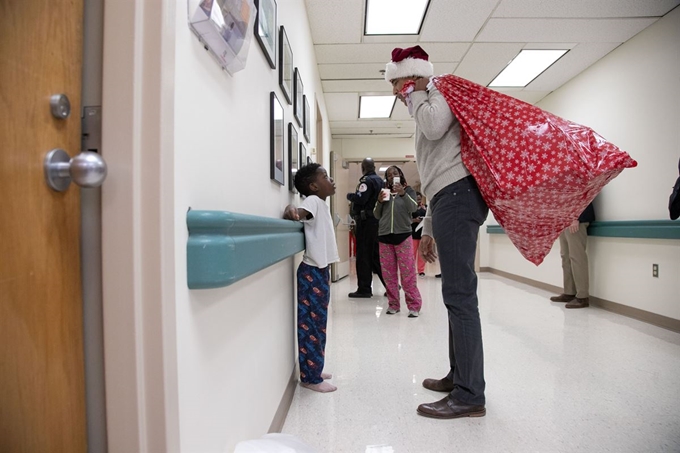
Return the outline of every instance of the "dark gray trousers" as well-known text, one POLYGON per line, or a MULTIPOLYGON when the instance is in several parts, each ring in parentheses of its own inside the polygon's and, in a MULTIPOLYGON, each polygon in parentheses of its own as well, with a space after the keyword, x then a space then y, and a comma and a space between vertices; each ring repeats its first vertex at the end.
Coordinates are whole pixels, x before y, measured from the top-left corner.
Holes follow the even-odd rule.
POLYGON ((481 405, 485 404, 485 388, 483 354, 483 346, 477 294, 477 276, 474 268, 474 264, 479 228, 488 215, 488 209, 473 178, 467 177, 448 186, 437 193, 431 202, 433 232, 441 267, 443 299, 448 311, 449 323, 449 345, 450 371, 448 377, 456 385, 450 396, 466 404, 481 405))

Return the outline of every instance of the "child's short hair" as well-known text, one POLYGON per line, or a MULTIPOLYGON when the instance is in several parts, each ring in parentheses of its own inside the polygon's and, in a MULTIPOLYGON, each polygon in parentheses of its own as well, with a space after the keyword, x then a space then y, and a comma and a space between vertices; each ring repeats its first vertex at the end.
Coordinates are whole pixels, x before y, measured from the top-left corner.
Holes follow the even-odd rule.
POLYGON ((317 170, 322 166, 317 163, 311 163, 301 167, 296 173, 294 179, 294 183, 295 187, 302 195, 307 196, 312 195, 309 187, 311 183, 315 182, 317 170))

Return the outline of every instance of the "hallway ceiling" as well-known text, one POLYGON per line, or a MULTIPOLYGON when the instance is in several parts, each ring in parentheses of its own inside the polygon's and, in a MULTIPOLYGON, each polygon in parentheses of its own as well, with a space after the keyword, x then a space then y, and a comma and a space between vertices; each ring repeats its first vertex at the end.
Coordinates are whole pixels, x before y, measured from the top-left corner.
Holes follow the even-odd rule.
POLYGON ((485 86, 523 49, 544 49, 567 48, 569 52, 524 88, 498 90, 532 104, 536 103, 643 30, 678 5, 680 0, 431 0, 420 35, 363 36, 365 0, 305 0, 315 52, 333 138, 364 138, 369 137, 390 138, 411 137, 416 128, 404 105, 397 101, 390 119, 358 119, 359 96, 366 94, 391 94, 391 86, 385 81, 382 73, 394 47, 408 47, 418 44, 428 52, 436 74, 451 73, 485 86))

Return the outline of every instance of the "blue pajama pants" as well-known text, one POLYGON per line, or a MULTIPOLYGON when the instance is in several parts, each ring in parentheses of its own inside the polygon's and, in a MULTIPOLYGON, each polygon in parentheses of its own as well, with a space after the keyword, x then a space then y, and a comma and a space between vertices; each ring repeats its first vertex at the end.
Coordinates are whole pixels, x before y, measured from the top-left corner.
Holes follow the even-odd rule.
POLYGON ((298 296, 298 340, 300 379, 302 383, 317 384, 322 382, 321 373, 324 367, 324 363, 328 306, 330 299, 330 266, 321 269, 302 262, 299 266, 297 272, 298 296))

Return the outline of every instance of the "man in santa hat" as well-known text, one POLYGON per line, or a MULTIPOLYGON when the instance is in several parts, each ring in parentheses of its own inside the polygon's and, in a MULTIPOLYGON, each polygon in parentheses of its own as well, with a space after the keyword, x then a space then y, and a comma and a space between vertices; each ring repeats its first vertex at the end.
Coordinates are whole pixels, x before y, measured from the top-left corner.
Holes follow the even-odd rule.
POLYGON ((477 294, 477 276, 474 269, 474 264, 478 232, 489 211, 474 179, 461 159, 460 135, 461 127, 443 96, 430 81, 434 71, 428 55, 420 46, 405 49, 397 48, 392 51, 392 61, 386 65, 385 79, 393 85, 393 93, 406 105, 416 124, 415 142, 417 164, 423 191, 430 202, 427 209, 419 251, 428 262, 434 262, 437 257, 434 246, 435 240, 441 268, 443 299, 448 311, 449 325, 449 351, 450 369, 443 379, 424 379, 423 386, 428 389, 448 393, 447 397, 435 402, 418 406, 417 413, 423 416, 445 419, 465 417, 480 417, 485 415, 485 388, 482 339, 477 294))

